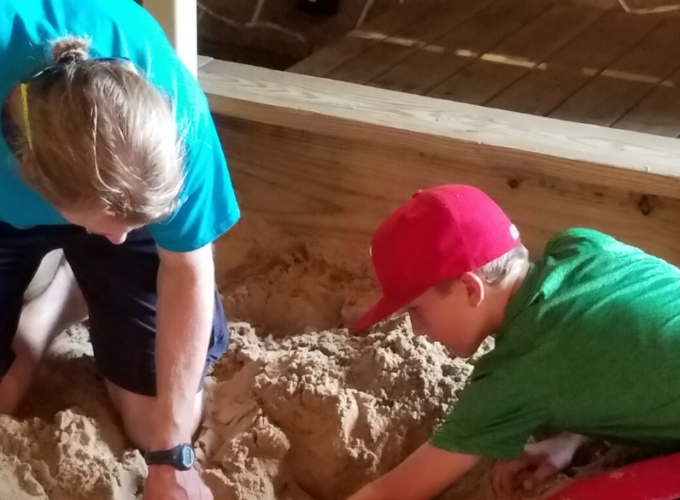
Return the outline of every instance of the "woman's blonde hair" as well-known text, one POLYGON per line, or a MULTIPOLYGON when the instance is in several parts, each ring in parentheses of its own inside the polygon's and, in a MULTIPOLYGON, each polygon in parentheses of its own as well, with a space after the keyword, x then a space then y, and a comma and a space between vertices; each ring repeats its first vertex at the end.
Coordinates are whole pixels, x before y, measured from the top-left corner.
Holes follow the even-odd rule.
POLYGON ((55 66, 51 72, 28 80, 22 86, 24 113, 24 134, 18 145, 21 175, 29 184, 58 209, 99 211, 130 223, 145 224, 163 220, 176 208, 183 181, 183 159, 173 106, 131 63, 108 59, 88 59, 89 42, 81 38, 69 37, 56 42, 52 47, 55 66))

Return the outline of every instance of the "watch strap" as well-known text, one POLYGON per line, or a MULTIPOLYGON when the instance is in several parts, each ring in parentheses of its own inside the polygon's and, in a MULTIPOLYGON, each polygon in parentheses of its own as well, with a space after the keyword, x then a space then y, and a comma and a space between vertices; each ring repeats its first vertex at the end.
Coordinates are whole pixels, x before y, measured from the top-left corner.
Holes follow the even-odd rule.
POLYGON ((184 471, 188 470, 193 467, 195 459, 195 454, 192 446, 185 443, 168 450, 163 450, 147 451, 144 455, 145 462, 149 465, 167 465, 172 466, 179 470, 184 471))

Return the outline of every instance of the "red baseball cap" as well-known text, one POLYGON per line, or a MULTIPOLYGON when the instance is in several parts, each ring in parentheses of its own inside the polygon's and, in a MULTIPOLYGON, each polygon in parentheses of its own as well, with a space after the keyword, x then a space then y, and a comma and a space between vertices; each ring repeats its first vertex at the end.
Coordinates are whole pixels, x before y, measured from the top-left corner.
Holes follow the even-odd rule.
POLYGON ((381 300, 351 327, 351 333, 357 333, 396 313, 433 286, 479 268, 513 249, 520 242, 519 231, 496 203, 480 190, 466 185, 446 185, 419 191, 412 198, 394 212, 379 226, 373 236, 371 250, 374 269, 383 293, 381 300))

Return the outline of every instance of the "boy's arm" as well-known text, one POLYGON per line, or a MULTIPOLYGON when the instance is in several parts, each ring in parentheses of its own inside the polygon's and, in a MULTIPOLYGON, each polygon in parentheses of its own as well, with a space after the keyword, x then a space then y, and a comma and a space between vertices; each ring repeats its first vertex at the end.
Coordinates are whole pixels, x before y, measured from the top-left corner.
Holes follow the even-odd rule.
POLYGON ((351 496, 349 500, 427 500, 433 497, 473 467, 481 457, 447 451, 436 447, 426 442, 393 470, 369 484, 351 496))

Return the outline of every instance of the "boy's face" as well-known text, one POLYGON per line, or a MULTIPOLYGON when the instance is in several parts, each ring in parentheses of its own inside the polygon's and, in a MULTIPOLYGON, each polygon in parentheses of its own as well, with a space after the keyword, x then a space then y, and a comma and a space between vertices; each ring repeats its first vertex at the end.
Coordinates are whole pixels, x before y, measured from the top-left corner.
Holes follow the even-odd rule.
POLYGON ((474 354, 487 335, 484 309, 482 305, 484 294, 484 284, 477 276, 471 273, 467 273, 462 278, 453 281, 432 287, 411 303, 407 308, 415 334, 424 335, 443 344, 455 355, 461 357, 469 357, 474 354))

